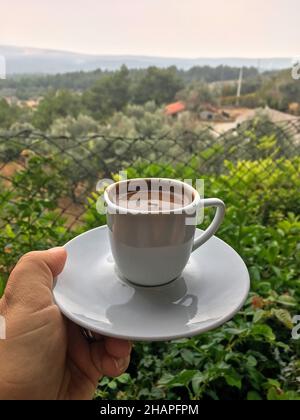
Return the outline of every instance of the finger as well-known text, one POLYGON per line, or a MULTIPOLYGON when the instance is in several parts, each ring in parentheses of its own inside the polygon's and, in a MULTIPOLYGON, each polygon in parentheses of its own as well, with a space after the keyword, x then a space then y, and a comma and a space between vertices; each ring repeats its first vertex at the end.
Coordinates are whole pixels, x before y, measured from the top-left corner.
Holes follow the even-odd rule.
POLYGON ((105 376, 114 377, 119 376, 126 371, 129 365, 130 360, 130 356, 128 355, 122 358, 116 358, 107 353, 106 349, 103 345, 103 342, 99 343, 93 343, 91 346, 91 356, 94 364, 97 368, 99 373, 105 376))
POLYGON ((130 355, 125 358, 115 359, 108 355, 105 355, 103 359, 102 367, 104 376, 113 377, 117 377, 125 373, 128 368, 130 361, 130 355))
POLYGON ((132 350, 132 345, 129 341, 113 338, 106 337, 105 340, 105 346, 107 353, 115 358, 125 358, 130 355, 130 354, 132 350))
POLYGON ((131 350, 131 345, 127 341, 114 339, 109 339, 93 332, 93 336, 97 337, 100 341, 89 344, 87 340, 81 332, 79 327, 69 321, 68 324, 68 355, 84 375, 89 378, 92 383, 96 384, 103 375, 113 377, 121 375, 128 367, 130 358, 129 354, 131 350), (111 342, 114 346, 117 345, 121 350, 114 352, 116 356, 112 356, 107 350, 106 345, 106 341, 111 342), (124 354, 124 357, 118 356, 124 354))
POLYGON ((12 305, 17 305, 21 308, 22 312, 30 313, 41 309, 53 304, 52 290, 54 277, 58 275, 62 271, 66 261, 67 255, 64 248, 55 248, 54 250, 31 252, 22 257, 10 275, 4 296, 5 303, 8 307, 12 305))
MULTIPOLYGON (((93 360, 93 356, 94 356, 91 352, 91 347, 85 336, 82 333, 81 329, 77 325, 72 322, 68 320, 67 322, 68 328, 68 356, 73 362, 81 372, 83 372, 85 376, 89 378, 91 382, 97 384, 98 380, 101 375, 102 367, 97 359, 97 363, 93 360)), ((105 353, 104 345, 102 342, 102 349, 99 349, 99 353, 105 353)))
POLYGON ((54 278, 60 274, 63 270, 67 259, 67 252, 65 248, 61 247, 57 247, 55 248, 49 249, 45 255, 45 258, 54 278))
POLYGON ((63 269, 66 262, 67 257, 67 253, 64 247, 57 247, 44 251, 34 251, 24 255, 18 262, 16 267, 23 265, 30 262, 33 264, 39 265, 38 264, 47 266, 51 273, 53 278, 62 272, 63 269))
MULTIPOLYGON (((91 399, 95 392, 98 383, 102 376, 102 365, 96 366, 92 358, 91 347, 87 340, 83 335, 80 327, 68 320, 67 322, 68 330, 68 364, 70 368, 71 378, 68 391, 71 399, 76 399, 80 398, 91 399)), ((103 347, 102 352, 105 353, 104 344, 102 343, 103 347)))

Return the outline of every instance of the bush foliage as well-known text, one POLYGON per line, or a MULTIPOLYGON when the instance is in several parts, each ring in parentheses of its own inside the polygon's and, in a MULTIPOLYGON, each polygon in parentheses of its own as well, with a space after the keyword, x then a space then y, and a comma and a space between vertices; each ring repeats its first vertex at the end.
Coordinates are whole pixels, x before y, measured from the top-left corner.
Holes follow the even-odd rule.
MULTIPOLYGON (((235 163, 225 162, 223 174, 207 176, 201 173, 197 159, 192 159, 189 165, 178 164, 172 165, 139 163, 127 169, 129 177, 138 177, 205 178, 206 196, 219 196, 227 203, 227 216, 218 235, 237 250, 245 260, 251 275, 251 292, 244 308, 232 321, 214 331, 193 338, 167 343, 135 343, 132 362, 128 372, 117 379, 104 378, 99 385, 95 398, 130 399, 245 399, 252 400, 267 399, 272 400, 299 399, 300 383, 300 342, 292 339, 293 318, 300 310, 300 220, 299 216, 300 200, 300 158, 264 159, 241 161, 235 163)), ((2 293, 10 270, 18 258, 27 251, 34 249, 43 249, 62 244, 79 232, 105 223, 105 217, 100 217, 95 209, 96 194, 91 195, 84 219, 84 225, 70 233, 66 228, 66 222, 57 211, 60 197, 68 192, 68 186, 60 174, 60 163, 52 158, 33 156, 25 168, 14 175, 10 183, 3 183, 0 192, 0 213, 3 226, 0 242, 2 251, 0 255, 0 294, 2 293)), ((211 214, 207 213, 204 225, 209 222, 211 214)))

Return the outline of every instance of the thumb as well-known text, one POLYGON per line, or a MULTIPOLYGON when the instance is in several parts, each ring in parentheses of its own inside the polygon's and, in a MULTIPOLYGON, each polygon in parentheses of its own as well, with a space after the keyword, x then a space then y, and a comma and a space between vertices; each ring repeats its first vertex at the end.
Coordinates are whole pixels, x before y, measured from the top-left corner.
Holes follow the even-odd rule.
POLYGON ((64 267, 67 258, 67 254, 65 248, 61 247, 57 247, 47 250, 49 251, 34 251, 27 254, 22 257, 18 262, 16 267, 21 267, 21 265, 24 269, 26 264, 36 265, 36 269, 41 269, 44 264, 44 269, 48 268, 50 271, 52 276, 52 280, 61 273, 64 267))
POLYGON ((63 270, 67 257, 67 253, 64 247, 57 247, 43 252, 36 252, 37 258, 43 258, 45 263, 47 264, 51 272, 53 277, 55 277, 59 275, 63 270))
POLYGON ((54 248, 47 251, 37 251, 28 253, 21 258, 12 272, 9 278, 4 294, 5 301, 10 305, 16 305, 33 309, 33 307, 50 305, 53 301, 52 292, 54 278, 63 270, 67 258, 67 254, 65 248, 54 248))

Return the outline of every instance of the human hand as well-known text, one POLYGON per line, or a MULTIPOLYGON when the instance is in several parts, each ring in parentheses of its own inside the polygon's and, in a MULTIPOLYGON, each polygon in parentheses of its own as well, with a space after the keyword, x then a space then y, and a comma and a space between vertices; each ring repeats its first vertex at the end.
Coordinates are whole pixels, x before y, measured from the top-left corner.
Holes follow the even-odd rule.
POLYGON ((123 340, 111 338, 99 337, 99 341, 90 344, 81 333, 80 328, 64 317, 54 302, 52 292, 53 280, 63 269, 67 258, 66 251, 62 248, 55 248, 48 251, 32 252, 22 257, 11 274, 3 297, 0 301, 0 313, 6 320, 6 340, 0 340, 0 399, 92 399, 99 380, 103 376, 119 377, 127 368, 130 360, 131 344, 123 340))

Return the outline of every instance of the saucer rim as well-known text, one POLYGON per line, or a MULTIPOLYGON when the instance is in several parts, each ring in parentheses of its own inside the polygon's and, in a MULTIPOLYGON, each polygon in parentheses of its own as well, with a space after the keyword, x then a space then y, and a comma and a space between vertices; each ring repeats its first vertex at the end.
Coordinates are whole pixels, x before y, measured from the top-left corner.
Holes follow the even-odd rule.
MULTIPOLYGON (((184 333, 160 336, 128 336, 125 334, 118 334, 95 327, 91 328, 91 325, 79 319, 66 309, 64 307, 63 303, 59 302, 55 295, 56 282, 60 275, 55 278, 53 292, 54 301, 64 316, 80 327, 93 332, 107 337, 139 342, 153 342, 174 341, 185 338, 190 338, 214 330, 228 322, 239 312, 244 305, 248 297, 251 286, 250 275, 247 267, 244 261, 237 251, 221 239, 214 235, 208 242, 213 238, 220 242, 227 247, 229 247, 239 259, 245 270, 245 281, 247 284, 245 293, 239 305, 238 305, 225 316, 217 321, 213 322, 208 327, 199 327, 189 333, 188 332, 184 333)), ((71 243, 79 238, 89 234, 94 231, 107 230, 108 228, 107 224, 99 227, 91 229, 75 237, 66 243, 62 248, 67 248, 71 243)), ((196 228, 199 233, 203 233, 203 230, 196 228)), ((161 285, 156 287, 162 287, 161 285)))

